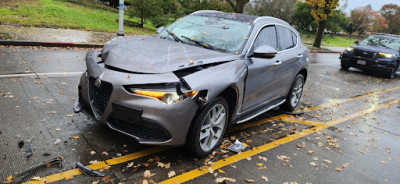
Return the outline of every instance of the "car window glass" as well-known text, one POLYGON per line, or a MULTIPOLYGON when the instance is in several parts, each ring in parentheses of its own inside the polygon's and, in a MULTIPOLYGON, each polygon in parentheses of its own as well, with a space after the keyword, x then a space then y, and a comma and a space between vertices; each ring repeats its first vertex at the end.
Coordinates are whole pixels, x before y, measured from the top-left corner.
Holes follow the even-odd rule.
POLYGON ((292 31, 289 29, 285 27, 281 26, 277 26, 277 30, 279 38, 279 50, 284 50, 289 49, 294 47, 295 45, 293 41, 292 35, 292 31))
POLYGON ((267 26, 260 31, 255 41, 251 50, 251 52, 256 48, 262 45, 268 45, 272 47, 277 49, 277 38, 275 26, 267 26))
POLYGON ((297 45, 297 37, 295 33, 294 32, 290 32, 292 33, 293 44, 295 44, 293 46, 297 45))

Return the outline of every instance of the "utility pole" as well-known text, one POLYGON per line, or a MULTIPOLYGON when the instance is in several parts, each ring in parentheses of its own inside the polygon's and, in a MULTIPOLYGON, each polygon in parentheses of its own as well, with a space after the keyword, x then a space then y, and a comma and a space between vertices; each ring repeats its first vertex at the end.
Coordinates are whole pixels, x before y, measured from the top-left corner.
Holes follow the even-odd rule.
POLYGON ((119 0, 119 30, 117 34, 117 36, 124 36, 123 27, 123 23, 124 19, 123 21, 124 9, 124 0, 119 0))

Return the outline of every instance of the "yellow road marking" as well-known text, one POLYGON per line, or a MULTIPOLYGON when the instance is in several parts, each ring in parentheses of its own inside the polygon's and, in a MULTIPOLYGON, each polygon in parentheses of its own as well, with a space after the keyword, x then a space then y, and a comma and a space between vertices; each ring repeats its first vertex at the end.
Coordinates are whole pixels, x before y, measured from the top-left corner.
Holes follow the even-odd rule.
POLYGON ((369 96, 374 95, 385 92, 392 91, 398 89, 400 89, 400 86, 397 86, 399 87, 395 87, 386 89, 379 90, 374 92, 369 92, 365 94, 357 96, 342 100, 336 101, 321 105, 308 108, 306 108, 302 110, 298 110, 294 111, 294 113, 303 112, 301 111, 306 112, 313 111, 318 109, 330 107, 344 103, 348 102, 361 98, 369 96))
POLYGON ((304 120, 296 119, 292 117, 288 116, 283 116, 285 117, 281 117, 281 120, 287 122, 293 123, 297 123, 306 125, 315 126, 327 126, 326 124, 319 122, 304 120))
MULTIPOLYGON (((109 165, 113 165, 129 161, 167 150, 167 148, 163 147, 156 147, 137 152, 124 156, 111 159, 98 163, 86 166, 96 170, 104 167, 108 164, 109 165)), ((290 115, 284 114, 280 115, 253 122, 246 123, 230 128, 226 131, 228 133, 252 127, 261 125, 272 121, 286 118, 290 122, 295 120, 289 119, 290 115)), ((77 169, 73 169, 67 171, 55 174, 49 176, 43 177, 41 181, 29 181, 25 183, 49 183, 61 180, 67 178, 71 178, 77 175, 83 174, 77 169)), ((349 102, 353 100, 393 90, 400 89, 400 85, 399 87, 390 88, 367 93, 363 95, 358 96, 337 102, 333 102, 322 105, 309 108, 302 111, 307 112, 319 109, 333 106, 338 105, 342 103, 349 102)), ((319 124, 315 122, 307 121, 302 121, 298 123, 322 127, 324 126, 328 127, 329 126, 319 124)), ((299 112, 298 110, 294 112, 299 112)))
POLYGON ((349 120, 363 115, 379 109, 393 105, 396 103, 400 102, 400 98, 368 109, 360 112, 355 113, 345 117, 332 121, 328 122, 326 126, 317 125, 316 127, 309 129, 303 130, 303 131, 283 138, 272 142, 267 144, 256 147, 251 150, 246 151, 215 162, 210 166, 204 166, 200 168, 196 169, 190 171, 177 176, 166 180, 159 183, 160 184, 171 184, 182 183, 193 179, 203 175, 209 173, 209 168, 216 170, 244 159, 251 156, 261 153, 278 146, 292 141, 311 134, 317 131, 319 131, 331 126, 333 126, 345 122, 349 120))
MULTIPOLYGON (((156 153, 167 150, 167 148, 165 147, 154 147, 141 151, 137 152, 127 155, 111 159, 101 162, 93 164, 86 166, 94 170, 100 169, 105 167, 114 165, 132 160, 150 155, 156 153)), ((49 183, 65 179, 70 179, 77 175, 81 175, 83 173, 78 169, 74 169, 63 172, 44 177, 39 181, 29 181, 23 184, 40 184, 49 183)))

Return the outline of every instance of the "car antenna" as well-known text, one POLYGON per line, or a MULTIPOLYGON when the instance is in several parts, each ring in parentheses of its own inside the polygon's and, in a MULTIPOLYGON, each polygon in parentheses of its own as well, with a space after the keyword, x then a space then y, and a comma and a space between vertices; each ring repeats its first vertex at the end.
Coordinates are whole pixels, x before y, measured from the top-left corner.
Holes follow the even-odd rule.
POLYGON ((119 0, 119 30, 117 34, 117 36, 122 36, 122 37, 124 36, 123 27, 123 23, 124 19, 123 21, 124 9, 124 0, 119 0))

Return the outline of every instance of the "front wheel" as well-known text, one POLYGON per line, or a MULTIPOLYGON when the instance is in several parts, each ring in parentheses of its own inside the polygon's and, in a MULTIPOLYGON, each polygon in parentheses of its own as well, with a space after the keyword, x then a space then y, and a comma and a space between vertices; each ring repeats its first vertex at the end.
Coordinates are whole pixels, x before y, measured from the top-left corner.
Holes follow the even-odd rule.
POLYGON ((302 74, 298 74, 293 82, 293 83, 290 90, 285 102, 281 106, 282 109, 286 111, 293 111, 298 105, 300 101, 300 97, 301 99, 304 83, 304 77, 302 74))
POLYGON ((345 61, 341 60, 341 69, 346 70, 348 70, 350 68, 349 63, 348 65, 345 61))
POLYGON ((227 102, 223 97, 218 97, 203 108, 195 120, 193 125, 189 131, 186 146, 191 153, 196 157, 204 157, 211 153, 218 147, 224 135, 226 128, 228 124, 229 116, 229 111, 227 102))

